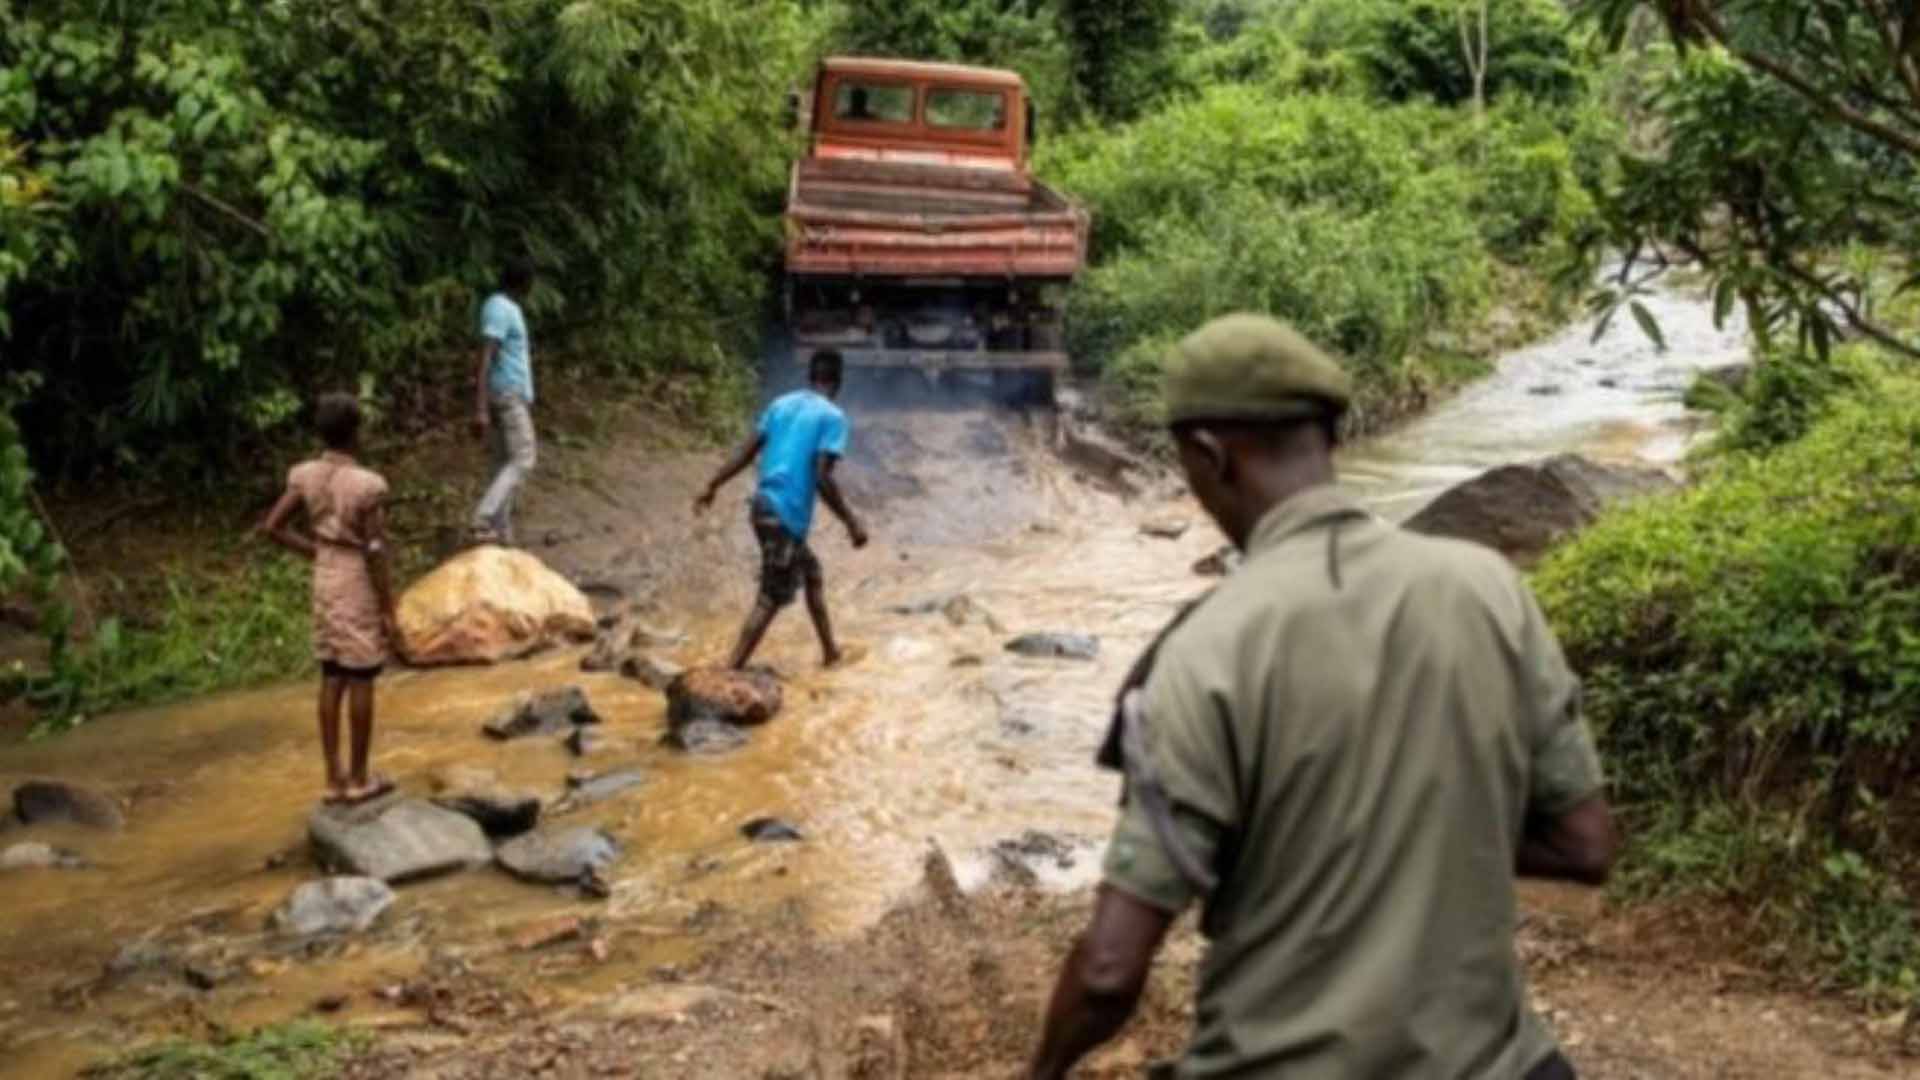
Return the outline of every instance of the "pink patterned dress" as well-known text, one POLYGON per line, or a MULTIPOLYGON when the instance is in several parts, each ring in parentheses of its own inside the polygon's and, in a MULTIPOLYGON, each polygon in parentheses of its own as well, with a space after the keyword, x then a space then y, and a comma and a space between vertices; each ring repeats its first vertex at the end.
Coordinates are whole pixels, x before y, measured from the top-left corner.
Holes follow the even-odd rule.
POLYGON ((366 554, 372 517, 388 493, 388 484, 380 475, 360 466, 347 456, 328 451, 318 459, 295 466, 289 474, 288 487, 302 499, 317 546, 312 591, 314 654, 318 661, 354 671, 376 670, 387 662, 389 655, 381 605, 371 577, 366 554))

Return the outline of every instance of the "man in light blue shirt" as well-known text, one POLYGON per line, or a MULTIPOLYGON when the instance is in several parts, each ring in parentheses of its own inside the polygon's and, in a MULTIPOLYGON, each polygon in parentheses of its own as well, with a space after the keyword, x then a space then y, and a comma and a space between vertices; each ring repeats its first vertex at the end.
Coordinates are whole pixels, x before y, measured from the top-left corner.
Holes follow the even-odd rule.
POLYGON ((841 388, 843 362, 839 353, 829 350, 815 354, 810 363, 810 387, 778 398, 763 412, 752 438, 724 465, 695 503, 696 513, 709 509, 720 489, 756 460, 760 461, 759 483, 751 503, 750 520, 763 554, 759 597, 741 632, 729 664, 744 669, 778 612, 792 603, 804 582, 809 611, 828 667, 837 666, 844 657, 833 636, 825 600, 823 571, 807 543, 817 496, 846 525, 856 549, 869 542, 864 528, 848 507, 832 476, 836 464, 846 453, 850 431, 846 417, 833 401, 841 388))
POLYGON ((533 284, 533 269, 526 261, 516 261, 505 267, 500 288, 483 305, 479 322, 482 340, 476 383, 475 429, 490 442, 495 476, 475 512, 471 530, 476 543, 513 544, 512 515, 516 496, 537 463, 537 446, 531 410, 535 398, 529 337, 521 303, 533 284))

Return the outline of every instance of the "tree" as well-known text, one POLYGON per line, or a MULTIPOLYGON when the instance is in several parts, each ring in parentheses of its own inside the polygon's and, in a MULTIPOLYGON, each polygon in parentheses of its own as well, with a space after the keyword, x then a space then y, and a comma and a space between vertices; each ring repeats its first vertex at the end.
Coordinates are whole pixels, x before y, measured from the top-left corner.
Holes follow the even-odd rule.
POLYGON ((1072 49, 1076 82, 1093 111, 1115 121, 1135 118, 1173 85, 1173 69, 1167 46, 1180 5, 1178 0, 1060 0, 1060 11, 1072 49))
POLYGON ((1609 228, 1588 237, 1587 272, 1612 248, 1630 254, 1614 284, 1598 300, 1614 310, 1669 265, 1688 260, 1711 272, 1721 315, 1743 301, 1763 342, 1795 323, 1802 343, 1824 356, 1841 323, 1904 355, 1920 357, 1920 349, 1881 323, 1872 310, 1881 268, 1871 255, 1841 260, 1845 252, 1897 252, 1910 288, 1920 239, 1912 210, 1920 185, 1920 5, 1889 0, 1726 0, 1716 5, 1687 0, 1589 0, 1587 8, 1617 48, 1643 11, 1659 17, 1683 59, 1655 97, 1668 136, 1658 152, 1628 160, 1622 185, 1604 200, 1609 228))
POLYGON ((1489 18, 1490 0, 1470 0, 1458 7, 1456 12, 1459 28, 1462 54, 1472 79, 1472 94, 1477 120, 1483 123, 1486 103, 1486 81, 1490 47, 1489 18))

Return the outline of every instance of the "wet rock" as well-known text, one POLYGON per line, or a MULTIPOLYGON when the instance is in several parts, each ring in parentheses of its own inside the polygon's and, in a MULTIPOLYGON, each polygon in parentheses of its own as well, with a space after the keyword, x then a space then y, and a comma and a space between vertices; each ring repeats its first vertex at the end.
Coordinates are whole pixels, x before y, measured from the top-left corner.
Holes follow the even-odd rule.
POLYGON ((397 884, 478 867, 492 860, 492 849, 482 829, 472 818, 421 800, 391 797, 360 807, 319 807, 309 818, 309 838, 320 865, 337 871, 397 884))
POLYGON ((621 673, 624 677, 637 681, 650 688, 664 693, 681 677, 686 673, 686 669, 670 660, 648 653, 638 653, 628 657, 621 665, 621 673))
POLYGON ((1564 388, 1556 384, 1544 384, 1531 387, 1527 390, 1530 395, 1542 397, 1557 396, 1564 392, 1564 388))
POLYGON ((498 864, 514 876, 530 882, 555 884, 576 883, 585 878, 598 877, 601 871, 618 860, 621 850, 617 841, 602 829, 581 826, 535 832, 503 844, 497 853, 498 864))
POLYGON ((209 992, 215 989, 229 978, 232 972, 204 962, 190 962, 182 968, 181 975, 185 982, 194 989, 203 992, 209 992))
POLYGON ((535 695, 521 693, 506 710, 482 726, 485 733, 495 739, 508 740, 535 735, 564 735, 576 727, 602 723, 580 687, 569 687, 562 690, 535 695))
POLYGON ((779 679, 764 669, 741 671, 707 668, 686 672, 669 687, 669 724, 674 728, 704 721, 716 721, 737 726, 756 726, 769 722, 782 708, 783 696, 779 679))
POLYGON ((72 824, 94 828, 117 830, 125 826, 125 814, 117 801, 101 792, 74 784, 49 780, 33 780, 20 785, 13 792, 14 812, 20 822, 27 825, 48 824, 72 824))
POLYGON ((434 804, 473 819, 487 836, 497 839, 521 835, 535 828, 541 815, 542 801, 536 794, 502 787, 492 773, 481 770, 457 769, 436 777, 434 804))
POLYGON ((959 595, 951 598, 942 606, 941 611, 950 624, 956 627, 963 627, 971 623, 977 622, 986 627, 990 632, 998 634, 1006 632, 1002 623, 988 610, 970 597, 959 595))
POLYGON ((1191 529, 1191 522, 1180 519, 1166 519, 1144 523, 1141 527, 1142 534, 1152 538, 1171 540, 1179 540, 1191 529))
POLYGON ((741 748, 750 741, 746 731, 732 724, 714 720, 697 720, 693 722, 672 727, 662 742, 671 748, 689 754, 703 756, 723 754, 741 748))
POLYGON ((1231 545, 1226 545, 1211 554, 1196 561, 1192 568, 1193 572, 1198 576, 1219 577, 1227 576, 1237 570, 1243 561, 1243 557, 1239 550, 1231 545))
POLYGON ((1053 658, 1083 660, 1095 660, 1099 653, 1099 638, 1087 635, 1050 632, 1025 634, 1007 643, 1006 650, 1015 654, 1032 658, 1053 658))
POLYGON ((520 951, 532 951, 581 939, 593 921, 577 916, 563 916, 530 923, 513 932, 511 940, 514 948, 520 951))
POLYGON ((592 640, 595 633, 595 617, 587 597, 577 588, 528 552, 485 546, 463 552, 406 591, 399 604, 400 629, 412 663, 426 666, 496 662, 519 658, 565 642, 592 640))
POLYGON ((360 933, 370 928, 398 897, 384 881, 368 877, 335 877, 301 884, 270 917, 270 927, 278 933, 293 936, 360 933))
POLYGON ((1059 836, 1038 830, 1027 830, 1018 838, 1002 839, 993 848, 998 857, 1028 864, 1039 861, 1049 862, 1061 870, 1071 870, 1077 863, 1074 845, 1059 836))
POLYGON ((800 843, 805 838, 798 828, 787 822, 777 818, 766 817, 753 820, 742 826, 741 831, 746 838, 755 843, 767 844, 780 843, 800 843))
POLYGON ((579 727, 574 729, 562 742, 575 757, 585 757, 603 752, 611 747, 611 743, 600 734, 595 728, 579 727))
POLYGON ((1675 487, 1672 479, 1660 471, 1602 466, 1575 455, 1563 455, 1537 465, 1516 465, 1497 468, 1446 492, 1406 523, 1406 529, 1427 534, 1469 540, 1498 550, 1523 567, 1532 564, 1552 545, 1593 521, 1608 505, 1675 487))
POLYGON ((1619 389, 1621 386, 1621 381, 1616 377, 1602 377, 1597 381, 1597 385, 1602 388, 1611 389, 1619 389))
POLYGON ((554 806, 555 813, 569 813, 621 795, 644 785, 646 774, 639 769, 626 769, 597 775, 583 773, 568 776, 570 791, 554 806))
POLYGON ((78 853, 43 843, 21 843, 10 846, 0 853, 0 872, 31 869, 87 869, 91 864, 78 853))

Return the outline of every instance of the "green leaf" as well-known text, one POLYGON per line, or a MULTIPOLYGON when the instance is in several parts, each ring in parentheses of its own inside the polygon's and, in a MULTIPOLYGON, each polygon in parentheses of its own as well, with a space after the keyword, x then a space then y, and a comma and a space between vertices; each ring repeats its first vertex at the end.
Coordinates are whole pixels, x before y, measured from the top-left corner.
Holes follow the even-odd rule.
POLYGON ((1662 331, 1656 319, 1641 301, 1635 300, 1629 304, 1632 315, 1642 330, 1661 352, 1666 351, 1667 345, 1662 331))
POLYGON ((1714 328, 1723 331, 1738 299, 1738 293, 1734 279, 1724 276, 1717 284, 1714 296, 1714 328))

